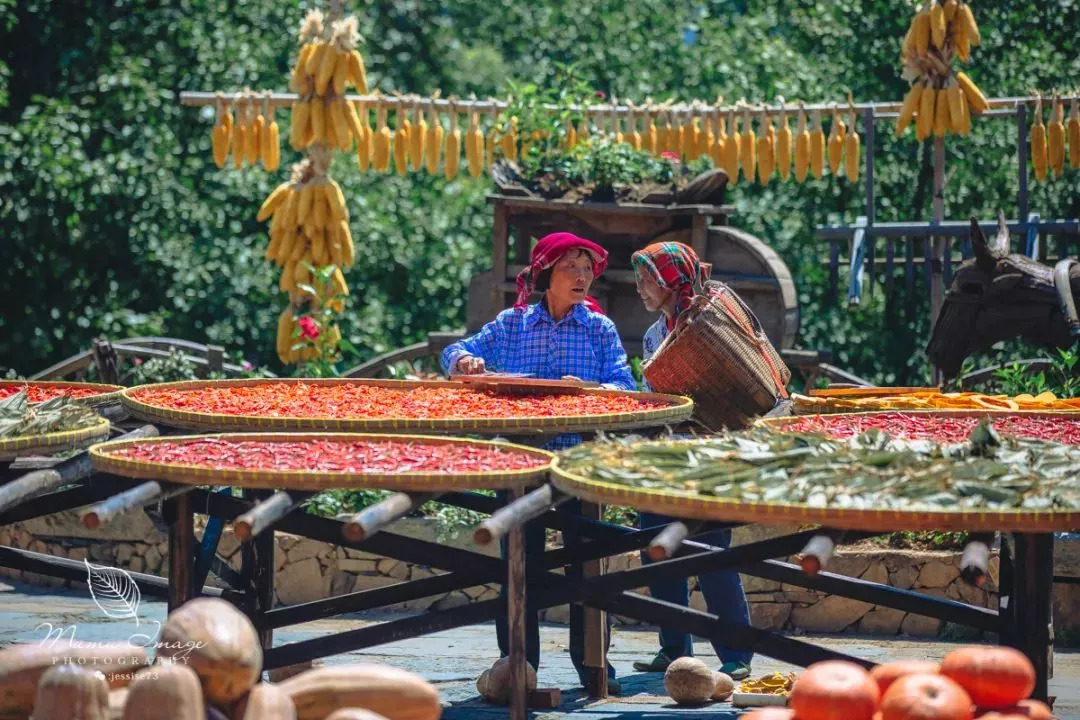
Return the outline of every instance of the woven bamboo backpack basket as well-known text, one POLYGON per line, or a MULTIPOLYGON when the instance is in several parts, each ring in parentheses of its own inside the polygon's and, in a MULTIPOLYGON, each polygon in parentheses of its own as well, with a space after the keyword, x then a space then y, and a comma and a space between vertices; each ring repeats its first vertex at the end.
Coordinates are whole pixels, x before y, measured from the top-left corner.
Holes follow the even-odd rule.
POLYGON ((655 391, 690 396, 695 402, 694 418, 712 431, 746 428, 755 418, 773 409, 780 400, 787 398, 786 384, 790 379, 790 372, 766 336, 759 321, 737 294, 724 284, 713 281, 708 284, 706 292, 697 292, 690 307, 679 318, 676 326, 643 368, 644 376, 655 391))

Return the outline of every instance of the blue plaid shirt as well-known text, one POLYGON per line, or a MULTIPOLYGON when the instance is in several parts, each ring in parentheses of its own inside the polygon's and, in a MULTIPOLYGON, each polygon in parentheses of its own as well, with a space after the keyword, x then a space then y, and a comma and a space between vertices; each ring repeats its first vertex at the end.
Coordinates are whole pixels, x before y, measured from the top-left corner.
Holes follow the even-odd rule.
MULTIPOLYGON (((520 310, 511 309, 505 310, 473 336, 448 346, 441 355, 441 366, 449 375, 460 357, 468 355, 482 358, 488 370, 509 373, 529 373, 540 379, 557 379, 570 375, 617 390, 636 390, 636 385, 614 323, 605 315, 591 311, 582 304, 576 304, 564 318, 557 322, 551 317, 543 301, 520 310)), ((548 448, 559 449, 572 446, 581 441, 579 435, 563 435, 551 442, 548 448)))

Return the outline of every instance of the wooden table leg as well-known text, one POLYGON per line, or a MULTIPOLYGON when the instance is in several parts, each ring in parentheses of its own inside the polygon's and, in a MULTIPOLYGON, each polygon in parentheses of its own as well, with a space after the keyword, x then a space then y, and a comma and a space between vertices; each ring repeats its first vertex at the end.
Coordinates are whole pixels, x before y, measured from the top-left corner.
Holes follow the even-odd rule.
POLYGON ((193 513, 189 495, 184 494, 166 502, 166 515, 169 525, 169 578, 169 586, 168 609, 170 613, 192 598, 192 582, 195 558, 195 543, 193 513))
MULTIPOLYGON (((253 540, 242 544, 241 548, 242 574, 249 584, 248 614, 253 620, 273 608, 274 594, 274 554, 275 542, 273 530, 267 530, 255 536, 253 540)), ((260 642, 264 650, 272 647, 273 629, 259 630, 260 642)), ((272 494, 268 492, 252 493, 257 500, 265 499, 272 494)))
MULTIPOLYGON (((507 535, 507 625, 508 631, 511 691, 510 696, 510 720, 526 720, 528 712, 527 706, 528 696, 527 682, 526 631, 526 590, 525 569, 526 553, 524 524, 516 524, 507 535)), ((519 488, 510 491, 510 502, 520 499, 525 493, 519 488)))
MULTIPOLYGON (((605 611, 586 607, 584 611, 584 663, 588 673, 587 691, 590 697, 603 698, 608 697, 607 650, 607 619, 605 611)), ((599 520, 602 516, 602 506, 590 503, 581 502, 581 513, 584 518, 599 520)), ((594 577, 602 574, 602 560, 592 560, 584 563, 582 568, 584 578, 594 577)))
POLYGON ((1015 626, 1015 635, 1010 643, 1026 654, 1036 668, 1036 684, 1032 697, 1046 702, 1048 693, 1048 679, 1052 676, 1053 664, 1052 596, 1053 580, 1053 535, 1048 533, 1014 533, 1015 551, 1012 595, 1010 600, 1015 626))

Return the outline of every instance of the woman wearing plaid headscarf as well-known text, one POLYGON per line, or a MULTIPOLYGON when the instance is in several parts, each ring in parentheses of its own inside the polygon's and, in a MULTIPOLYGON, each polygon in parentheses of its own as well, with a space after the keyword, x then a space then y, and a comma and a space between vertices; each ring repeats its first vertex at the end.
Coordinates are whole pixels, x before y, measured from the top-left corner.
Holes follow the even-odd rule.
MULTIPOLYGON (((695 292, 708 292, 708 273, 693 249, 681 243, 663 242, 650 245, 631 256, 639 294, 647 310, 662 314, 646 332, 643 341, 644 360, 651 358, 674 327, 680 314, 689 307, 695 292)), ((719 571, 699 576, 698 583, 709 611, 723 619, 748 626, 750 622, 749 612, 739 573, 732 571, 719 571)), ((680 657, 693 655, 692 636, 687 633, 661 627, 659 632, 660 650, 650 662, 634 662, 634 669, 644 672, 663 672, 672 661, 680 657)), ((713 648, 722 664, 720 670, 738 681, 748 677, 751 670, 752 652, 735 650, 714 641, 713 648)), ((649 585, 651 597, 684 606, 689 604, 688 582, 683 579, 649 585)), ((731 530, 712 532, 694 540, 717 547, 728 548, 731 541, 731 530)), ((641 528, 667 525, 675 519, 649 513, 641 513, 639 523, 641 528)), ((649 562, 647 554, 642 552, 642 562, 649 562)))
MULTIPOLYGON (((517 277, 518 296, 514 308, 505 310, 473 336, 448 346, 440 358, 445 373, 479 374, 489 370, 508 373, 526 373, 541 379, 574 378, 598 383, 615 390, 637 390, 617 329, 588 292, 592 282, 606 269, 608 253, 598 244, 564 231, 543 237, 532 251, 530 263, 517 277), (530 296, 537 290, 544 294, 539 302, 530 305, 530 296)), ((584 686, 586 679, 584 660, 584 611, 579 604, 570 605, 570 656, 584 686)), ((537 614, 529 613, 526 620, 526 656, 535 668, 539 663, 539 631, 537 614)), ((544 552, 544 527, 537 522, 526 526, 526 553, 532 555, 544 552)), ((580 435, 560 435, 546 446, 555 451, 581 443, 580 435)), ((509 652, 504 615, 497 619, 498 644, 504 657, 509 652)), ((581 541, 572 527, 563 529, 564 546, 574 547, 581 541)), ((608 665, 609 691, 617 695, 620 689, 613 666, 608 665)))

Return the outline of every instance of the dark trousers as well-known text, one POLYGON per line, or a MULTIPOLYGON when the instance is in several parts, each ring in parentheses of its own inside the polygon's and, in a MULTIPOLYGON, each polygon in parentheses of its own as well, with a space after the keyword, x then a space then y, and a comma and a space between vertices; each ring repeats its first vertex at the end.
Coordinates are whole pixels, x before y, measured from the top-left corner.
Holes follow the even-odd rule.
MULTIPOLYGON (((584 608, 577 604, 570 604, 569 648, 571 660, 584 686, 586 679, 585 657, 584 608)), ((536 586, 532 585, 526 595, 526 659, 533 667, 538 669, 540 660, 539 623, 537 611, 533 605, 536 586)), ((545 550, 545 529, 541 521, 532 521, 525 526, 526 572, 528 576, 542 570, 536 561, 545 550)), ((497 639, 501 657, 509 655, 508 625, 505 614, 496 617, 497 639)), ((563 540, 566 547, 571 548, 580 546, 582 539, 573 528, 563 531, 563 540)), ((566 577, 580 581, 583 575, 581 565, 571 565, 566 568, 566 577)), ((561 506, 566 513, 577 513, 580 509, 580 501, 572 500, 561 506)), ((610 646, 610 616, 608 616, 608 625, 605 629, 605 645, 610 646)), ((503 558, 507 556, 507 541, 504 536, 500 544, 503 558)), ((498 496, 502 502, 509 502, 509 493, 499 491, 498 496)), ((608 663, 608 677, 615 678, 614 668, 608 663)), ((501 596, 505 598, 505 583, 501 589, 501 596)))
MULTIPOLYGON (((724 570, 700 575, 698 579, 709 613, 736 624, 750 625, 749 611, 739 574, 733 571, 724 570)), ((688 633, 661 627, 659 631, 660 648, 671 659, 693 655, 692 635, 688 633)), ((687 579, 678 579, 649 585, 650 595, 656 599, 684 606, 689 606, 689 590, 687 579)), ((732 649, 714 641, 712 645, 717 656, 723 662, 751 662, 752 652, 732 649)), ((729 548, 731 541, 731 530, 719 530, 696 537, 695 541, 722 548, 729 548)), ((646 528, 667 525, 675 519, 650 513, 640 513, 639 528, 646 528)), ((642 551, 642 563, 650 563, 646 553, 642 551)))

